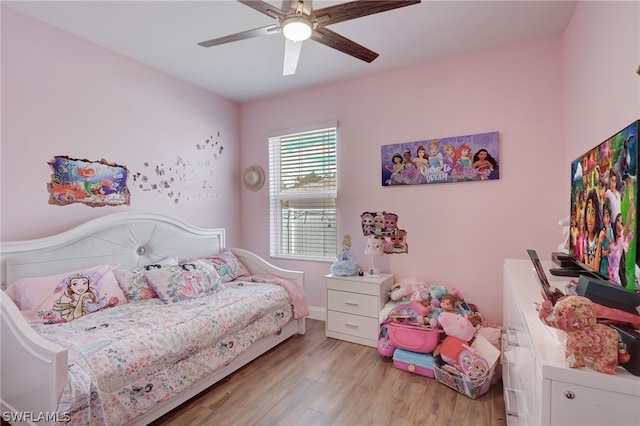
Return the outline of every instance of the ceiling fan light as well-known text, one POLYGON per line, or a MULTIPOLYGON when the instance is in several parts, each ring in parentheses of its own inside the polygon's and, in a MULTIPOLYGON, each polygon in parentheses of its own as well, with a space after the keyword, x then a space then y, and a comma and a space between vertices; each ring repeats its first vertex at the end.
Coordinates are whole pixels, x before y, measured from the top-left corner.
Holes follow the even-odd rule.
POLYGON ((310 24, 306 19, 298 17, 293 17, 284 21, 282 30, 285 37, 290 40, 295 42, 302 41, 307 39, 311 36, 312 30, 310 24))

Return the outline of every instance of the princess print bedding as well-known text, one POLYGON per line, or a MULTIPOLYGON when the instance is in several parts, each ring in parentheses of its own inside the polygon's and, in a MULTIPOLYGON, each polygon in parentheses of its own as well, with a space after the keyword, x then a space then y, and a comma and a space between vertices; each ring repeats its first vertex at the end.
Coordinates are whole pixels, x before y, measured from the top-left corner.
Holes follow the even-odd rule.
POLYGON ((297 314, 291 302, 305 297, 295 291, 300 289, 291 283, 269 283, 268 277, 243 277, 241 281, 229 281, 217 292, 198 298, 167 304, 157 298, 133 301, 64 323, 33 325, 34 329, 45 338, 67 348, 69 352, 69 380, 60 399, 58 411, 71 413, 71 424, 97 424, 120 425, 127 423, 159 402, 171 398, 220 367, 228 363, 244 351, 254 342, 265 336, 276 333, 295 316, 305 315, 306 303, 299 305, 297 314))

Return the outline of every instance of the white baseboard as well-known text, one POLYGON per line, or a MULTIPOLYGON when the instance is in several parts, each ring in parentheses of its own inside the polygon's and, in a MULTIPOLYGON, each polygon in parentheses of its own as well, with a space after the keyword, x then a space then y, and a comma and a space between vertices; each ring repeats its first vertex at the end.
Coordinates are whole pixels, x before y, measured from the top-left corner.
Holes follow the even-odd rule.
POLYGON ((310 306, 309 308, 310 314, 307 318, 326 322, 326 308, 310 306))

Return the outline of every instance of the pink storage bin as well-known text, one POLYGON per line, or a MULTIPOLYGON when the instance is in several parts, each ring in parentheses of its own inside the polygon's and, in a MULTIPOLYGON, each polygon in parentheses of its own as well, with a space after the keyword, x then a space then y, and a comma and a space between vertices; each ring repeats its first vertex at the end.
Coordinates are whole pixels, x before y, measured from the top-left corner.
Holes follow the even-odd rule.
POLYGON ((417 326, 402 324, 392 322, 387 324, 388 332, 392 343, 399 348, 414 352, 425 353, 431 353, 438 346, 443 329, 436 329, 423 326, 417 326))

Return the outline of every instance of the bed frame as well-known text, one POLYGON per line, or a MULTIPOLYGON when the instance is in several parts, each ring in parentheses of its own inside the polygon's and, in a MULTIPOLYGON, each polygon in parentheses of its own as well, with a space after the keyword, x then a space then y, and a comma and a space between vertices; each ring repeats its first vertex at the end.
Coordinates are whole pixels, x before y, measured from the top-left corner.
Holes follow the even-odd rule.
MULTIPOLYGON (((167 256, 176 256, 181 259, 218 253, 225 248, 225 229, 208 229, 196 227, 174 218, 148 212, 126 212, 108 215, 89 221, 66 232, 40 239, 2 243, 0 250, 0 276, 3 290, 16 279, 54 274, 107 263, 128 267, 151 263, 167 256)), ((12 424, 53 425, 59 397, 67 381, 68 350, 41 337, 29 326, 16 306, 4 291, 0 291, 1 312, 0 339, 0 400, 4 421, 8 412, 15 413, 12 424), (37 416, 50 416, 49 421, 31 422, 37 416)), ((305 333, 305 322, 303 318, 289 323, 278 334, 265 337, 253 345, 229 364, 218 370, 188 390, 167 401, 158 404, 150 411, 135 419, 132 425, 145 425, 165 414, 292 336, 305 333)), ((230 248, 252 274, 268 274, 288 279, 303 288, 303 272, 281 269, 246 250, 230 248)))

